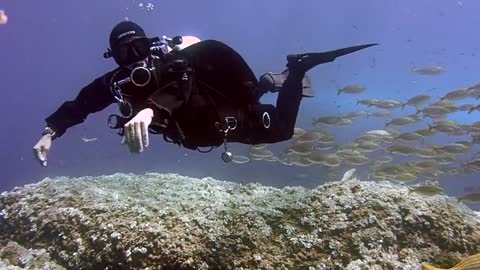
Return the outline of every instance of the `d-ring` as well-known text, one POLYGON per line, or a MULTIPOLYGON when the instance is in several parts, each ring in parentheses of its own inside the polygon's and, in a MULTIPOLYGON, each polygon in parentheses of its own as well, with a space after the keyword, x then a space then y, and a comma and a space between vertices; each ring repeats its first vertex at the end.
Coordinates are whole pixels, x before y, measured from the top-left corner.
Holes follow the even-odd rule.
POLYGON ((264 112, 262 116, 262 119, 264 127, 267 129, 269 128, 271 124, 271 120, 269 115, 268 112, 264 112))

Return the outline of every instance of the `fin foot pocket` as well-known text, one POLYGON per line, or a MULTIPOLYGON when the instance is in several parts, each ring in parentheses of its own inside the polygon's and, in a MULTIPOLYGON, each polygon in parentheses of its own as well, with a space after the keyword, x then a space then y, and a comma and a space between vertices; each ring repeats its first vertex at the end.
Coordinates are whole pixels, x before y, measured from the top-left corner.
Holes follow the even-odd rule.
MULTIPOLYGON (((259 88, 262 93, 270 92, 274 93, 279 91, 287 78, 289 72, 288 68, 280 73, 269 72, 262 75, 259 80, 259 88)), ((305 74, 302 80, 303 93, 303 97, 314 97, 314 95, 311 82, 308 76, 305 74)))

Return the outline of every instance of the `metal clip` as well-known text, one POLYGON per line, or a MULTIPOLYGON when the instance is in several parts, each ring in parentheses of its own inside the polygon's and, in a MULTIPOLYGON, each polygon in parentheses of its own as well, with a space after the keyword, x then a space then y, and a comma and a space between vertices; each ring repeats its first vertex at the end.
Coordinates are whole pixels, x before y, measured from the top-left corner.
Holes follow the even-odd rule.
POLYGON ((113 88, 114 99, 119 103, 123 103, 124 100, 122 95, 121 93, 121 89, 118 83, 116 82, 115 81, 113 88))
POLYGON ((221 157, 223 161, 227 163, 232 161, 233 159, 233 155, 228 149, 227 139, 227 135, 230 130, 234 130, 237 128, 238 122, 236 118, 231 116, 227 117, 225 117, 225 127, 223 130, 218 121, 216 124, 217 128, 219 128, 219 131, 224 133, 224 143, 223 141, 224 147, 224 152, 222 152, 221 157))
POLYGON ((236 118, 231 116, 229 117, 225 117, 225 121, 227 129, 228 130, 235 130, 237 127, 238 123, 236 118))

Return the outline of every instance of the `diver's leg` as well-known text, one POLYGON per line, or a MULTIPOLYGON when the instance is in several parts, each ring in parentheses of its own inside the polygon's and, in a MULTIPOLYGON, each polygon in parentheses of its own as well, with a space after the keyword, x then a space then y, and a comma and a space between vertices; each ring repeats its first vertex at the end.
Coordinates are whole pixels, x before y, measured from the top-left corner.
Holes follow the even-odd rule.
POLYGON ((301 71, 291 69, 279 92, 277 99, 276 106, 277 118, 276 118, 278 122, 276 126, 278 127, 276 136, 285 140, 290 139, 293 135, 297 117, 299 109, 303 94, 302 80, 305 73, 301 71))
POLYGON ((275 143, 285 141, 291 139, 293 135, 302 96, 302 80, 304 72, 290 71, 279 92, 276 104, 276 106, 269 104, 260 104, 250 107, 246 115, 240 118, 247 122, 243 126, 248 131, 242 132, 238 130, 230 134, 230 141, 252 144, 271 143, 275 143), (269 120, 265 122, 265 111, 269 120), (235 138, 231 136, 237 132, 239 133, 235 138), (263 120, 260 123, 259 119, 263 120))

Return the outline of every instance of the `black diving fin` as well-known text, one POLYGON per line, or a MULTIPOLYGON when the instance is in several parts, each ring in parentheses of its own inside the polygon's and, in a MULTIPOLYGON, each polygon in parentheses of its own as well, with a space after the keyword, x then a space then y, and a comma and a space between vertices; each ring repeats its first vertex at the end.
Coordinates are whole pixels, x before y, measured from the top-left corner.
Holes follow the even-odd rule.
MULTIPOLYGON (((287 55, 287 67, 289 68, 279 73, 269 72, 262 75, 259 80, 259 89, 262 95, 268 91, 273 92, 278 92, 286 79, 290 71, 298 71, 304 73, 316 66, 324 63, 333 62, 336 58, 373 46, 378 45, 378 43, 372 43, 374 44, 369 44, 349 47, 326 52, 314 53, 295 54, 287 55)), ((311 81, 307 75, 304 75, 302 82, 303 92, 303 97, 314 97, 311 81)))
POLYGON ((313 53, 295 54, 287 55, 287 60, 288 62, 287 67, 292 70, 299 69, 300 72, 306 72, 312 68, 318 65, 326 63, 333 62, 336 58, 361 50, 373 46, 378 45, 378 43, 374 43, 370 44, 348 47, 327 52, 313 53))

